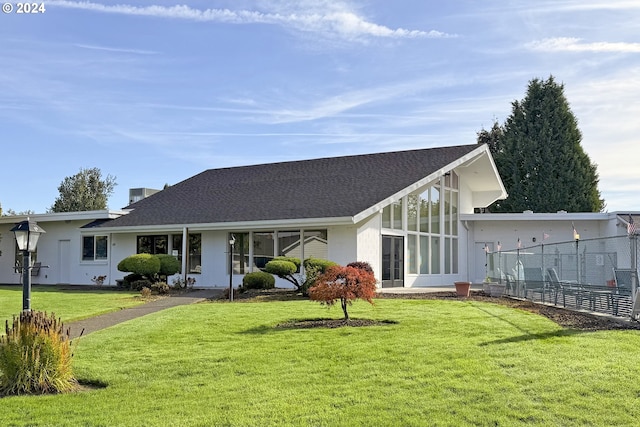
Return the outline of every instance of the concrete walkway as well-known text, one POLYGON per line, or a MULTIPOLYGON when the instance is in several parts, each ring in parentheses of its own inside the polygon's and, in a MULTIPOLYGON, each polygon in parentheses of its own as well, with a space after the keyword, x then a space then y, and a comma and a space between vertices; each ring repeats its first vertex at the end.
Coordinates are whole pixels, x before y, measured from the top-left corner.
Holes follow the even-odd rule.
POLYGON ((71 339, 79 337, 81 333, 84 336, 95 331, 102 329, 136 318, 172 307, 191 304, 214 298, 220 297, 224 291, 220 289, 208 289, 204 290, 197 290, 181 294, 175 294, 137 306, 124 309, 89 318, 75 322, 65 323, 65 327, 70 328, 71 339))

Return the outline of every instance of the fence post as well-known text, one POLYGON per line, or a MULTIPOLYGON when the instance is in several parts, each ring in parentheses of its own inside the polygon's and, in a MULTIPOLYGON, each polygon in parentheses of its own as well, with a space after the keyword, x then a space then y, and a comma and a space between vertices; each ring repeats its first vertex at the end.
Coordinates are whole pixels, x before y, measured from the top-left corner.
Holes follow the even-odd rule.
POLYGON ((638 315, 638 312, 640 312, 640 299, 639 301, 638 296, 637 257, 637 236, 634 231, 634 233, 629 234, 630 248, 631 277, 632 299, 634 301, 631 316, 632 319, 637 319, 638 315))

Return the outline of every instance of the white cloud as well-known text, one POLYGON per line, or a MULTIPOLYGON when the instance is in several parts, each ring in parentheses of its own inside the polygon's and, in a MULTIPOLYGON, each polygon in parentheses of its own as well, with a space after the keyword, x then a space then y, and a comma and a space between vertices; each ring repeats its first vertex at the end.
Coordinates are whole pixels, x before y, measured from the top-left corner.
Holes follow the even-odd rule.
POLYGON ((232 24, 266 24, 277 25, 303 32, 312 32, 320 34, 326 37, 338 37, 351 40, 367 37, 388 38, 442 38, 454 36, 435 30, 428 31, 399 28, 392 28, 374 23, 343 7, 332 7, 330 11, 322 10, 311 12, 299 5, 293 8, 289 7, 282 12, 264 12, 252 10, 208 9, 202 10, 183 5, 179 5, 167 7, 158 5, 138 6, 121 4, 117 5, 107 5, 87 1, 83 2, 63 0, 52 0, 47 3, 47 7, 52 6, 86 10, 94 12, 188 20, 202 22, 216 22, 232 24))
POLYGON ((526 47, 532 50, 547 52, 603 52, 626 53, 640 53, 640 43, 612 42, 600 42, 584 43, 581 39, 564 37, 549 38, 528 43, 526 47))

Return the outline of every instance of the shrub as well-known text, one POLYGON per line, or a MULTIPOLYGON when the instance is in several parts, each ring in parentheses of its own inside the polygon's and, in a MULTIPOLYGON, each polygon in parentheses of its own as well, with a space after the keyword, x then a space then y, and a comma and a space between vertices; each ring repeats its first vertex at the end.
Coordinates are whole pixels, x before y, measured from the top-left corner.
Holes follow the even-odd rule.
POLYGON ((152 293, 151 289, 147 287, 143 287, 140 292, 142 298, 147 299, 151 297, 152 293))
POLYGON ((144 279, 144 277, 138 274, 129 274, 124 277, 122 281, 122 287, 128 289, 132 289, 132 283, 136 281, 144 279))
POLYGON ((143 288, 145 287, 152 288, 152 283, 150 280, 146 279, 141 279, 131 282, 130 283, 130 289, 135 291, 139 291, 143 288))
POLYGON ((317 278, 316 284, 309 289, 309 294, 311 299, 330 306, 340 299, 345 321, 349 320, 347 306, 352 304, 352 300, 362 299, 372 304, 376 293, 376 281, 373 274, 358 268, 350 267, 333 266, 317 278))
POLYGON ((242 286, 244 290, 251 289, 271 289, 275 287, 275 277, 271 274, 266 272, 258 271, 257 272, 247 273, 243 278, 242 286))
POLYGON ((156 256, 149 254, 134 254, 120 261, 117 267, 119 271, 133 273, 150 278, 157 274, 160 270, 161 264, 160 260, 156 256))
POLYGON ((302 285, 295 275, 300 266, 300 261, 298 258, 282 257, 277 257, 267 263, 265 267, 266 272, 288 281, 294 285, 296 289, 300 290, 302 285))
POLYGON ((372 274, 374 274, 373 268, 371 266, 368 262, 359 261, 353 262, 347 264, 348 267, 352 267, 357 268, 363 270, 372 274))
POLYGON ((159 294, 165 294, 169 292, 169 285, 165 282, 156 282, 151 285, 151 290, 156 292, 159 294))
POLYGON ((175 257, 171 255, 165 254, 159 254, 154 256, 159 259, 160 263, 160 268, 158 274, 166 279, 167 276, 171 276, 181 271, 181 264, 179 260, 175 257))
POLYGON ((64 331, 63 323, 53 315, 41 312, 26 311, 21 313, 19 317, 14 316, 12 328, 9 328, 9 321, 6 322, 6 335, 0 337, 0 394, 10 395, 56 393, 74 391, 78 384, 71 370, 72 348, 68 330, 64 331))

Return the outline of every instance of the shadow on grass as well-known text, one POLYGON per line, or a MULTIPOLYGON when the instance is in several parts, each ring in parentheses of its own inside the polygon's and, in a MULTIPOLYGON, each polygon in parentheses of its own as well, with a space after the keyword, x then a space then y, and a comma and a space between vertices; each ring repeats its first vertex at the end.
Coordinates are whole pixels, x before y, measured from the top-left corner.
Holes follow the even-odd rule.
POLYGON ((518 336, 481 343, 480 346, 486 346, 492 344, 499 344, 523 342, 534 340, 543 340, 551 338, 563 337, 576 335, 591 331, 580 330, 576 329, 561 329, 553 331, 541 333, 531 333, 520 326, 506 319, 502 316, 497 315, 477 305, 472 305, 477 309, 492 317, 506 323, 524 334, 518 336))
POLYGON ((400 322, 393 320, 385 320, 357 319, 353 318, 346 321, 343 319, 315 318, 313 319, 292 319, 274 326, 263 325, 245 330, 240 333, 245 334, 252 334, 261 335, 269 333, 273 331, 297 329, 305 329, 322 328, 329 329, 345 327, 357 327, 380 326, 385 326, 398 324, 400 322))

